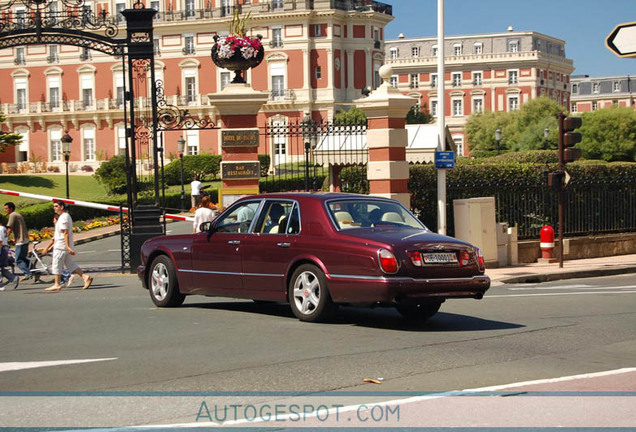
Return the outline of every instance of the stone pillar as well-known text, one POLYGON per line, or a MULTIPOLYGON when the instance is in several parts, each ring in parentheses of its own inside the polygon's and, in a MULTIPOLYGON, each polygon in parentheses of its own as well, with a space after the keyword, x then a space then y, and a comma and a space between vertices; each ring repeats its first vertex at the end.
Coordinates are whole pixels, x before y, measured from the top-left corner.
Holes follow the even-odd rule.
POLYGON ((219 193, 219 202, 226 207, 241 196, 251 194, 259 194, 260 165, 258 159, 259 137, 260 136, 257 121, 257 115, 260 109, 268 100, 268 93, 253 90, 249 84, 230 83, 220 92, 209 95, 210 104, 215 107, 222 126, 219 131, 222 154, 221 171, 222 187, 219 193))
POLYGON ((403 95, 389 83, 393 71, 390 66, 384 65, 379 69, 379 75, 383 81, 382 85, 366 98, 359 99, 354 101, 357 107, 363 110, 368 119, 367 143, 369 158, 367 174, 370 188, 370 194, 391 198, 400 202, 410 209, 410 195, 408 189, 409 167, 406 158, 406 149, 408 142, 407 132, 405 128, 405 118, 411 106, 416 105, 417 99, 403 95))

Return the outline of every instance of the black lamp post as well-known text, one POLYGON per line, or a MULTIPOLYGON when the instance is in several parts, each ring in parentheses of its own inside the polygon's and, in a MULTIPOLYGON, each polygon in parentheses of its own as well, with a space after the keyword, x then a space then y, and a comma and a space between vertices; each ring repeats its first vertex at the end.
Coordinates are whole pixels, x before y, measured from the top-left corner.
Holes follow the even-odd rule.
MULTIPOLYGON (((305 191, 309 190, 309 163, 310 151, 314 149, 316 145, 316 138, 315 123, 308 112, 306 114, 303 121, 302 128, 302 137, 304 142, 305 156, 305 191)), ((314 177, 315 175, 315 166, 314 168, 314 177)))
POLYGON ((180 198, 181 204, 181 210, 185 210, 186 208, 185 200, 187 199, 185 197, 184 180, 183 159, 185 147, 186 142, 182 136, 177 140, 180 162, 180 166, 181 188, 181 194, 180 198))
POLYGON ((495 137, 497 148, 497 154, 500 154, 500 149, 501 151, 500 144, 502 137, 502 130, 499 128, 497 128, 495 132, 495 137))
POLYGON ((69 191, 69 162, 71 150, 71 146, 73 139, 66 130, 65 133, 60 140, 62 144, 62 150, 64 157, 65 164, 66 170, 66 198, 68 199, 70 198, 69 191))
POLYGON ((544 130, 544 149, 547 150, 548 148, 548 147, 549 127, 547 125, 544 130))

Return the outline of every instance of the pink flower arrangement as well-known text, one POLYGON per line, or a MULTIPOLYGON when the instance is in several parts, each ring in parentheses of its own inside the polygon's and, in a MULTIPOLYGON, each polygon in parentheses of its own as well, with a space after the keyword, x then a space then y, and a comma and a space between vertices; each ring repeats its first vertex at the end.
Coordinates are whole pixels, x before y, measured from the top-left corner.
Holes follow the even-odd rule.
POLYGON ((227 59, 232 58, 237 50, 239 50, 243 58, 248 59, 255 57, 262 46, 261 40, 257 37, 232 35, 234 36, 219 37, 217 41, 218 50, 217 52, 219 58, 227 59))

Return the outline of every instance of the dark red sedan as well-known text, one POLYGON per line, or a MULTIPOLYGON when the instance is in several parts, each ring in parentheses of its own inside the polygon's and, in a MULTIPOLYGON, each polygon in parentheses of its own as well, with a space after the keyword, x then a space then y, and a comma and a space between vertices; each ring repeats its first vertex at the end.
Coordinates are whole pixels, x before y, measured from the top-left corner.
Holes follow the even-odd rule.
POLYGON ((393 306, 407 318, 423 320, 433 316, 447 298, 470 298, 481 299, 490 285, 490 279, 484 273, 483 256, 478 248, 466 242, 431 232, 410 211, 394 200, 364 195, 328 193, 283 193, 244 197, 231 205, 212 222, 204 223, 200 233, 157 237, 144 242, 138 274, 156 306, 172 307, 181 305, 187 295, 206 295, 288 302, 294 314, 302 321, 319 321, 328 318, 339 304, 367 306, 393 306))

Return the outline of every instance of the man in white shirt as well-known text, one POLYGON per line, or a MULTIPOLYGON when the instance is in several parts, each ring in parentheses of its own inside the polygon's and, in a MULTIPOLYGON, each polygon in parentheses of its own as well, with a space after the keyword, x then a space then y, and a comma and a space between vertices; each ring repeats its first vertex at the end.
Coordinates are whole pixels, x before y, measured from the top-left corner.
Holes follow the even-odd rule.
POLYGON ((59 200, 54 202, 53 207, 54 212, 59 216, 55 226, 52 265, 52 273, 55 278, 54 285, 44 290, 47 291, 59 291, 62 289, 61 278, 63 268, 66 267, 69 272, 79 275, 84 281, 83 289, 89 288, 93 281, 92 277, 84 273, 71 257, 75 255, 73 237, 73 224, 71 216, 66 212, 66 203, 59 200))
POLYGON ((202 183, 199 181, 198 177, 195 177, 193 181, 191 183, 191 207, 195 209, 198 205, 201 199, 201 187, 202 183))

